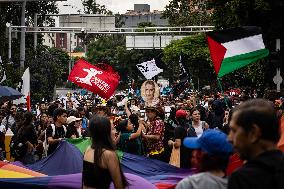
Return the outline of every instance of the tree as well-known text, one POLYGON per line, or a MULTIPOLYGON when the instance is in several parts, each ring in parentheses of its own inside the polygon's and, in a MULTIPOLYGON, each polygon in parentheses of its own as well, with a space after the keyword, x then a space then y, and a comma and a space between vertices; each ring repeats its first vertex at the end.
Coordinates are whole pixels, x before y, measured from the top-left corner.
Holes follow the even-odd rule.
POLYGON ((80 46, 78 46, 74 48, 73 52, 76 52, 74 53, 79 52, 84 52, 84 48, 80 46))
POLYGON ((196 0, 190 0, 192 1, 184 0, 174 0, 170 1, 170 4, 165 7, 165 11, 163 13, 163 17, 168 18, 169 20, 169 24, 172 26, 185 26, 204 25, 210 25, 211 23, 210 16, 206 8, 206 2, 202 3, 200 1, 196 0))
POLYGON ((100 14, 111 15, 113 14, 112 11, 108 10, 105 6, 106 5, 100 5, 96 3, 96 0, 83 0, 82 5, 83 3, 84 8, 84 12, 87 14, 100 14))
POLYGON ((184 60, 189 69, 190 75, 193 80, 195 87, 197 87, 198 79, 201 86, 208 85, 212 84, 212 81, 216 80, 216 77, 213 71, 213 65, 209 58, 209 51, 207 45, 206 38, 204 34, 199 34, 195 35, 189 36, 179 40, 172 41, 164 50, 164 55, 163 59, 165 63, 170 71, 170 76, 174 76, 175 81, 177 79, 180 71, 179 62, 179 57, 182 53, 184 56, 184 60))
POLYGON ((68 74, 68 66, 69 58, 68 53, 59 49, 53 48, 48 48, 44 46, 38 46, 36 52, 29 50, 27 58, 27 65, 30 69, 31 75, 31 99, 35 102, 39 102, 44 98, 49 101, 51 101, 53 96, 54 88, 55 84, 61 83, 67 80, 68 74), (35 54, 37 58, 33 58, 35 54))
MULTIPOLYGON (((136 29, 135 32, 145 32, 143 31, 149 32, 153 32, 156 30, 154 29, 144 29, 147 27, 156 27, 156 25, 151 22, 141 22, 139 23, 138 23, 137 27, 140 28, 144 28, 142 29, 136 29)), ((147 34, 150 35, 154 35, 152 34, 147 34)), ((145 35, 147 35, 146 33, 145 35)))
POLYGON ((121 77, 122 84, 128 84, 128 77, 140 82, 145 79, 136 66, 139 63, 150 60, 154 58, 159 58, 162 52, 161 50, 138 50, 134 49, 130 50, 127 50, 125 44, 125 37, 118 35, 108 35, 92 41, 90 43, 88 46, 87 59, 90 62, 94 64, 99 63, 106 63, 111 65, 118 72, 121 77))
POLYGON ((156 25, 151 22, 140 22, 137 27, 141 28, 148 27, 156 27, 156 25))
POLYGON ((205 1, 201 4, 194 0, 192 1, 172 0, 166 8, 164 16, 168 18, 170 23, 172 26, 195 25, 205 25, 204 23, 211 23, 218 29, 222 29, 250 25, 262 27, 264 41, 266 46, 270 51, 271 57, 262 60, 227 75, 222 78, 225 86, 240 86, 249 85, 255 87, 273 86, 272 79, 275 74, 275 68, 280 66, 280 68, 284 69, 284 64, 276 64, 272 62, 279 62, 284 56, 283 50, 280 54, 277 61, 272 56, 275 50, 275 39, 280 38, 283 43, 284 30, 283 23, 284 25, 283 3, 278 0, 225 0, 205 1), (201 12, 204 13, 205 17, 200 17, 201 21, 200 24, 198 24, 198 17, 201 12), (212 14, 205 14, 205 12, 212 12, 212 14), (203 10, 205 11, 196 11, 197 10, 203 10), (196 9, 194 8, 200 6, 196 9))
MULTIPOLYGON (((238 71, 242 75, 246 76, 245 80, 247 81, 250 80, 252 85, 263 87, 266 85, 273 86, 272 79, 275 74, 275 68, 279 66, 284 69, 283 64, 279 65, 274 65, 271 60, 273 54, 275 50, 275 39, 280 38, 283 43, 284 37, 284 15, 283 13, 284 9, 284 5, 278 0, 218 0, 214 1, 209 1, 208 7, 213 9, 212 18, 214 24, 217 29, 237 27, 238 26, 243 26, 250 25, 262 27, 263 37, 266 47, 271 51, 269 59, 265 59, 253 65, 247 67, 238 71), (258 69, 251 69, 256 68, 258 69)), ((284 56, 284 53, 281 53, 282 60, 284 56)))
MULTIPOLYGON (((12 64, 8 64, 9 60, 8 59, 8 51, 7 49, 8 45, 8 41, 6 33, 7 30, 6 23, 10 23, 11 25, 18 26, 20 25, 21 7, 21 3, 11 2, 5 2, 7 3, 0 2, 0 54, 4 63, 4 67, 6 68, 7 72, 7 78, 6 83, 10 86, 16 87, 20 80, 24 70, 20 70, 19 57, 20 53, 19 49, 20 45, 20 33, 14 33, 17 37, 12 40, 12 64)), ((38 2, 27 2, 26 11, 26 25, 32 26, 34 21, 33 21, 35 13, 42 15, 50 14, 54 14, 58 13, 57 3, 53 2, 48 2, 40 1, 38 2)), ((38 25, 42 27, 43 23, 53 25, 54 23, 50 17, 46 16, 40 16, 38 20, 38 25)), ((33 48, 33 36, 26 34, 26 52, 33 48)), ((39 43, 41 40, 39 37, 39 43)))

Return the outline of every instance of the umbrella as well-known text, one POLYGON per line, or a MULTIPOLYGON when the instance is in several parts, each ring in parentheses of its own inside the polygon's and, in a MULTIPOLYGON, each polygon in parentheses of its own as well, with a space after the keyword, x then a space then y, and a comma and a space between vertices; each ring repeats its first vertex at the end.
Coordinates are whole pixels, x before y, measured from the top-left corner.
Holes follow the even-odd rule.
POLYGON ((16 90, 10 87, 6 86, 0 86, 0 99, 1 101, 6 100, 14 100, 19 98, 25 95, 23 95, 23 94, 16 90))

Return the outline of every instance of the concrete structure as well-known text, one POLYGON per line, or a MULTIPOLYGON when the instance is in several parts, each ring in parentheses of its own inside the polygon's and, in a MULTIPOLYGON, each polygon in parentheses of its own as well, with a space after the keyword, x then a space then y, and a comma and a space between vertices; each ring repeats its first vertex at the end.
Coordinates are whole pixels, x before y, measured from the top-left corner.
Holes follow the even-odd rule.
POLYGON ((52 33, 45 33, 43 36, 42 41, 43 39, 42 44, 49 47, 55 47, 56 39, 56 34, 52 33))
POLYGON ((84 29, 85 28, 91 28, 95 30, 110 30, 115 28, 115 16, 111 15, 91 14, 69 14, 65 15, 61 15, 59 18, 59 27, 80 27, 84 29))
POLYGON ((76 47, 84 47, 83 39, 82 41, 78 36, 73 33, 45 33, 43 36, 43 45, 50 47, 54 47, 62 49, 68 52, 73 52, 76 47))
POLYGON ((150 12, 150 5, 146 4, 134 4, 134 11, 139 12, 150 12))
POLYGON ((173 40, 181 39, 186 36, 166 35, 168 36, 126 36, 126 44, 127 50, 136 49, 163 49, 173 40))
POLYGON ((152 13, 150 10, 150 5, 146 4, 134 4, 134 10, 129 10, 124 14, 122 14, 122 20, 125 24, 122 26, 127 28, 132 27, 137 27, 138 24, 144 22, 150 22, 156 25, 157 26, 168 26, 168 19, 166 19, 162 18, 162 11, 154 10, 152 13))
MULTIPOLYGON (((82 28, 82 32, 87 32, 86 28, 90 28, 94 30, 102 31, 109 30, 114 30, 115 26, 115 16, 102 15, 96 14, 92 15, 88 14, 80 15, 82 14, 67 14, 63 15, 59 15, 59 27, 78 27, 82 28)), ((49 47, 54 47, 62 49, 68 52, 73 52, 76 47, 84 47, 84 41, 78 37, 75 33, 67 33, 61 32, 63 33, 44 33, 43 36, 43 45, 45 45, 49 47)))

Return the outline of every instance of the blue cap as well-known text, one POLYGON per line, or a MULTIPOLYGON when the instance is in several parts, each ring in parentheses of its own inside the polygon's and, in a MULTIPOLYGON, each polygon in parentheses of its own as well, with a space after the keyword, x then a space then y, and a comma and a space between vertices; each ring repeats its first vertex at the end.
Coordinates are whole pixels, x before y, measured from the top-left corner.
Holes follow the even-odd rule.
POLYGON ((198 138, 199 137, 186 137, 183 142, 184 146, 188 148, 195 149, 201 149, 201 150, 206 152, 211 155, 219 155, 223 156, 224 155, 229 155, 233 152, 233 148, 232 144, 228 142, 227 137, 227 135, 222 132, 218 130, 213 129, 209 129, 205 131, 204 131, 202 135, 198 138))

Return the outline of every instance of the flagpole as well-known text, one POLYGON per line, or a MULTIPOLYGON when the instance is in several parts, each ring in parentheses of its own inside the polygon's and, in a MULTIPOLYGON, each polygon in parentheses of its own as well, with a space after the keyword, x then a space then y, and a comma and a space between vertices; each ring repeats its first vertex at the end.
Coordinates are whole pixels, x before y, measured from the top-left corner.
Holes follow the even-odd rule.
POLYGON ((222 95, 224 95, 224 99, 227 109, 229 106, 228 105, 227 98, 224 93, 221 82, 221 78, 217 77, 218 84, 220 88, 222 95))

